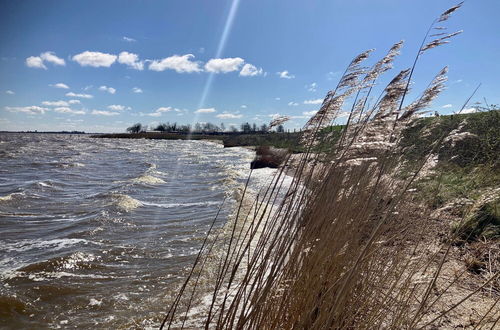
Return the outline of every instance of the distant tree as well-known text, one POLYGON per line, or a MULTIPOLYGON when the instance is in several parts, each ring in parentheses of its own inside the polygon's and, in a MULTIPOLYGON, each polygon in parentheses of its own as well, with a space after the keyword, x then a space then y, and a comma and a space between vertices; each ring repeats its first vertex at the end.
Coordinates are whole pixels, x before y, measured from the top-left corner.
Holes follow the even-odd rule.
POLYGON ((127 132, 134 133, 138 133, 142 131, 143 129, 143 127, 141 123, 137 123, 127 128, 127 132))
POLYGON ((284 133, 285 131, 284 126, 282 125, 278 125, 276 129, 276 132, 280 133, 284 133))
POLYGON ((241 125, 241 131, 244 133, 250 133, 252 128, 250 124, 247 122, 242 124, 241 125))
POLYGON ((253 133, 257 132, 257 125, 254 123, 253 122, 252 128, 252 132, 255 132, 253 133))
POLYGON ((267 125, 265 123, 263 124, 262 124, 260 128, 260 132, 266 133, 266 131, 267 133, 269 129, 267 125))
POLYGON ((221 123, 220 126, 219 125, 221 131, 224 132, 225 131, 225 127, 224 123, 221 123))
POLYGON ((153 130, 163 132, 168 131, 169 127, 169 125, 164 123, 160 124, 153 130))

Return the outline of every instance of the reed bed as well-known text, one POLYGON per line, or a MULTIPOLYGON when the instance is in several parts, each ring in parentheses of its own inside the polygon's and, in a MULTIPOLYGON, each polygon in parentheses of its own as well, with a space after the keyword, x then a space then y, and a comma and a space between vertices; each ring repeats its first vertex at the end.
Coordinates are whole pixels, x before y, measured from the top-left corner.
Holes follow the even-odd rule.
MULTIPOLYGON (((374 102, 369 102, 381 75, 388 73, 404 42, 395 43, 385 56, 370 67, 364 66, 373 50, 361 53, 352 60, 335 88, 327 94, 319 111, 305 124, 301 142, 305 150, 294 165, 293 179, 287 181, 285 170, 290 161, 289 154, 270 183, 257 194, 249 195, 246 183, 234 218, 218 231, 211 228, 195 262, 178 294, 168 309, 160 328, 271 329, 372 329, 377 328, 400 329, 418 329, 450 325, 462 306, 498 280, 499 274, 495 273, 472 289, 459 291, 453 289, 464 273, 450 271, 447 263, 452 249, 453 233, 439 240, 435 238, 435 223, 409 193, 422 171, 432 165, 433 156, 445 136, 438 139, 426 154, 409 164, 405 163, 405 149, 398 144, 403 129, 424 111, 445 86, 447 68, 441 69, 418 98, 406 105, 413 74, 422 55, 431 49, 446 43, 459 32, 447 33, 444 24, 462 3, 447 10, 431 24, 411 67, 396 74, 374 102), (340 138, 323 153, 313 153, 317 146, 330 143, 328 134, 321 134, 343 111, 347 99, 352 99, 347 124, 340 138), (404 177, 398 174, 410 164, 413 171, 404 177)), ((473 326, 493 329, 499 324, 498 294, 492 295, 473 326)), ((287 118, 275 118, 271 125, 282 124, 287 118)))

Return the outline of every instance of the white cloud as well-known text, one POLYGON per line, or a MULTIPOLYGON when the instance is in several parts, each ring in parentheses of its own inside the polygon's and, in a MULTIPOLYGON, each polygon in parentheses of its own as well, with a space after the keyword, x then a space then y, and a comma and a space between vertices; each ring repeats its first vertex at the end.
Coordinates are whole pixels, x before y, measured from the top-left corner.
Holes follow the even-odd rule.
POLYGON ((21 112, 31 114, 43 114, 50 109, 37 106, 16 107, 10 107, 8 106, 4 108, 10 112, 21 112))
POLYGON ((306 89, 311 92, 316 92, 317 90, 317 84, 318 83, 314 82, 308 85, 306 85, 306 89))
POLYGON ((454 106, 451 104, 445 104, 447 105, 443 105, 442 108, 451 108, 454 106))
POLYGON ((278 72, 277 73, 277 74, 280 78, 285 79, 292 79, 296 77, 288 72, 290 71, 284 70, 286 71, 278 72))
POLYGON ((175 110, 178 110, 171 107, 158 107, 160 108, 156 109, 156 112, 160 113, 163 112, 167 112, 175 110))
POLYGON ((467 114, 474 113, 478 112, 476 108, 468 108, 464 109, 459 113, 463 114, 467 114))
POLYGON ((106 53, 98 52, 85 51, 72 57, 72 59, 78 63, 82 66, 101 67, 110 67, 116 60, 118 56, 106 53))
POLYGON ((104 110, 93 110, 92 113, 92 115, 97 115, 110 116, 119 115, 119 113, 115 112, 108 111, 104 110))
POLYGON ((81 103, 80 100, 72 99, 73 100, 69 100, 68 103, 71 104, 80 104, 81 103))
POLYGON ((7 90, 5 93, 10 95, 14 95, 16 93, 11 90, 7 90))
POLYGON ((161 112, 152 112, 154 113, 145 114, 152 117, 159 117, 161 116, 161 112))
POLYGON ((323 100, 324 99, 313 99, 309 100, 306 100, 302 103, 310 105, 322 104, 323 100))
POLYGON ((247 63, 242 68, 239 74, 241 76, 254 76, 263 75, 263 73, 264 73, 262 68, 258 68, 255 66, 251 64, 247 63))
POLYGON ((199 109, 194 112, 196 113, 212 113, 216 112, 216 109, 214 108, 201 108, 203 109, 199 109))
POLYGON ((308 116, 312 116, 316 114, 317 112, 317 110, 312 110, 314 111, 309 111, 303 112, 303 115, 308 116))
POLYGON ((129 110, 132 108, 121 105, 118 105, 112 104, 114 105, 109 105, 107 108, 113 111, 118 111, 129 110))
POLYGON ((245 105, 241 105, 241 108, 246 109, 248 107, 245 105))
POLYGON ((327 76, 327 80, 331 81, 332 80, 333 80, 339 76, 340 74, 340 72, 328 72, 326 76, 327 76))
POLYGON ((300 105, 296 102, 290 102, 289 101, 288 106, 297 106, 300 105))
POLYGON ((62 101, 43 101, 42 104, 48 106, 66 107, 70 104, 69 103, 61 100, 62 101))
POLYGON ((54 109, 55 112, 62 113, 75 114, 82 115, 86 113, 84 110, 74 110, 68 107, 58 107, 54 109))
POLYGON ((34 68, 38 68, 47 69, 47 68, 44 64, 42 59, 39 57, 35 56, 31 56, 27 58, 26 58, 25 62, 28 67, 34 68))
POLYGON ((122 39, 123 41, 130 42, 136 42, 136 39, 131 38, 126 36, 123 36, 122 39))
POLYGON ((139 60, 139 56, 136 54, 124 51, 119 54, 118 58, 118 62, 122 64, 124 64, 133 69, 139 70, 143 70, 144 66, 144 62, 139 60))
POLYGON ((241 114, 237 114, 225 112, 224 113, 216 115, 217 118, 222 119, 236 119, 241 118, 244 116, 241 114))
POLYGON ((52 52, 48 51, 41 54, 40 53, 40 57, 43 61, 52 63, 52 64, 56 65, 65 66, 65 60, 56 56, 54 52, 52 52))
POLYGON ((80 94, 71 92, 64 94, 68 97, 72 97, 83 98, 89 99, 94 97, 93 96, 89 94, 80 94))
POLYGON ((50 84, 49 86, 56 88, 65 89, 69 89, 69 86, 63 83, 58 83, 54 84, 50 84))
POLYGON ((45 62, 49 62, 55 65, 65 66, 65 62, 64 59, 57 57, 54 52, 52 52, 48 51, 48 52, 41 53, 40 56, 31 56, 27 58, 26 58, 25 62, 28 67, 37 68, 47 69, 46 65, 45 67, 45 62))
POLYGON ((280 101, 282 99, 280 97, 276 97, 275 100, 280 101))
POLYGON ((244 61, 242 58, 237 57, 235 58, 218 58, 210 59, 205 65, 205 70, 209 72, 218 73, 226 73, 236 71, 243 65, 244 61))
POLYGON ((143 90, 141 88, 135 87, 132 89, 133 94, 134 93, 143 93, 143 90))
POLYGON ((151 62, 149 66, 149 70, 158 71, 163 71, 169 69, 174 70, 179 73, 186 73, 199 72, 203 70, 199 66, 199 62, 190 61, 195 56, 192 54, 181 55, 175 55, 159 60, 155 60, 151 62))
POLYGON ((111 94, 115 94, 116 91, 117 90, 111 87, 105 86, 101 86, 100 85, 99 90, 107 92, 111 94))

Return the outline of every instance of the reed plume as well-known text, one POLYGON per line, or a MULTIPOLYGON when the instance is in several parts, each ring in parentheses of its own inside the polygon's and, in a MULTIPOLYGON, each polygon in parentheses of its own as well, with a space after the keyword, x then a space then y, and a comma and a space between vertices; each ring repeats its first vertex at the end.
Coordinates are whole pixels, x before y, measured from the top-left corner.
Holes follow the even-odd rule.
MULTIPOLYGON (((436 325, 480 289, 476 290, 448 307, 438 308, 457 279, 441 277, 451 245, 440 246, 430 238, 432 224, 408 193, 418 178, 419 173, 432 156, 433 149, 416 161, 410 175, 400 176, 401 164, 405 163, 404 151, 397 143, 402 129, 420 114, 443 89, 446 78, 447 67, 440 71, 417 100, 403 107, 418 58, 426 49, 428 33, 418 52, 413 66, 398 73, 384 89, 378 101, 368 107, 367 100, 379 76, 388 71, 402 46, 402 42, 396 43, 383 58, 368 69, 362 65, 373 50, 363 52, 351 61, 336 87, 327 93, 319 111, 305 124, 301 141, 306 149, 294 166, 296 174, 290 179, 285 172, 293 157, 288 155, 284 164, 261 190, 251 196, 248 190, 252 169, 233 218, 217 234, 210 231, 197 259, 162 324, 168 328, 199 327, 222 329, 284 329, 301 328, 370 329, 374 328, 415 329, 436 325), (339 141, 330 141, 324 131, 343 109, 344 101, 355 95, 347 124, 339 141), (316 153, 314 147, 327 143, 336 144, 328 152, 316 153), (435 293, 437 285, 444 291, 435 293), (192 306, 196 303, 197 311, 193 313, 192 306)), ((459 8, 460 4, 446 11, 435 21, 444 22, 459 8)), ((275 118, 270 126, 280 125, 286 118, 275 118)), ((479 287, 483 287, 500 276, 496 274, 479 287)), ((492 321, 486 315, 480 321, 483 325, 492 321)), ((438 46, 448 40, 442 37, 434 43, 438 46)))

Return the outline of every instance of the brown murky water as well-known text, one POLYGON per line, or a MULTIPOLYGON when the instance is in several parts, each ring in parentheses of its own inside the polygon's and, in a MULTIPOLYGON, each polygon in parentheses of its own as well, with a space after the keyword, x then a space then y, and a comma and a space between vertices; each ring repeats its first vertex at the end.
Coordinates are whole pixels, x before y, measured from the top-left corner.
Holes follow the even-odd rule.
POLYGON ((234 195, 247 175, 253 152, 238 148, 225 149, 220 145, 199 141, 126 140, 98 139, 80 135, 24 134, 0 134, 0 328, 145 328, 157 325, 173 288, 178 285, 183 270, 191 265, 207 229, 224 197, 229 196, 220 217, 219 226, 225 222, 235 203, 234 195))

